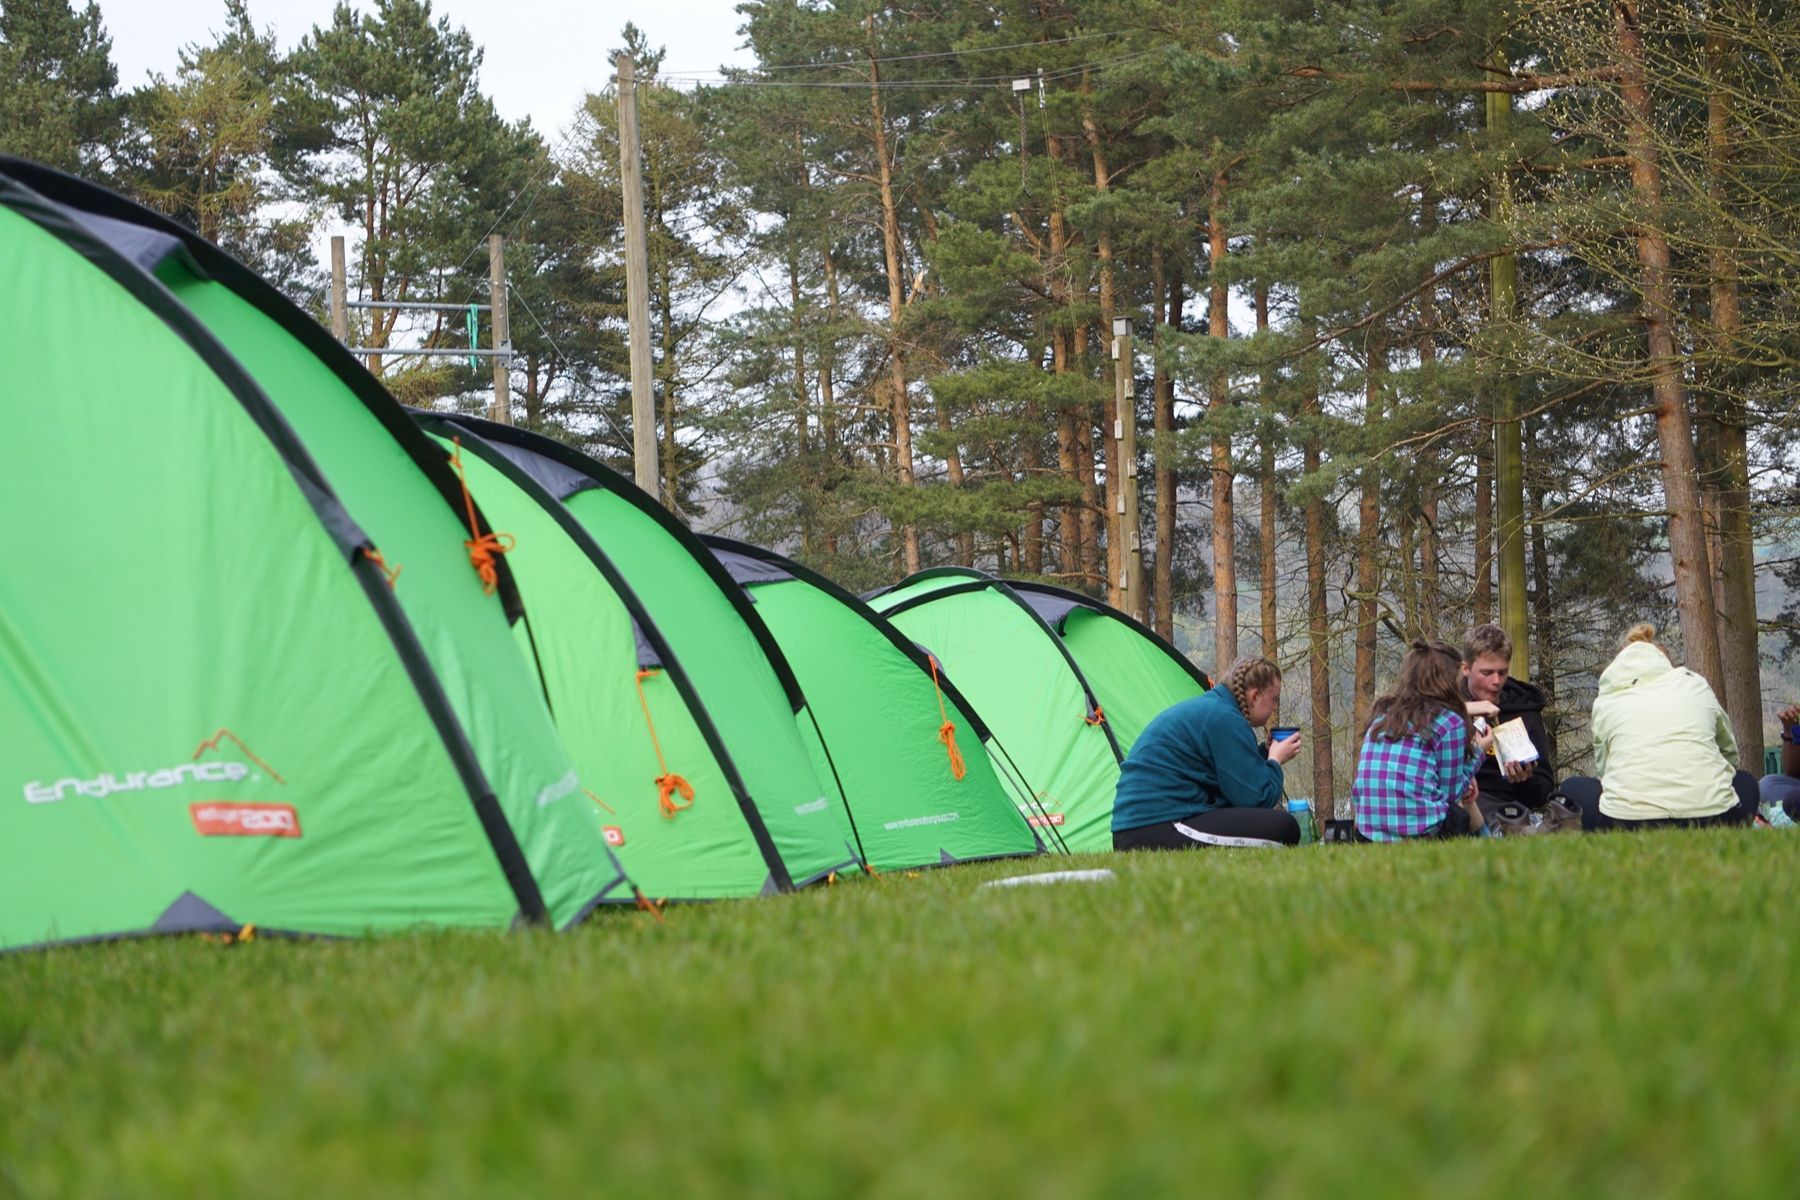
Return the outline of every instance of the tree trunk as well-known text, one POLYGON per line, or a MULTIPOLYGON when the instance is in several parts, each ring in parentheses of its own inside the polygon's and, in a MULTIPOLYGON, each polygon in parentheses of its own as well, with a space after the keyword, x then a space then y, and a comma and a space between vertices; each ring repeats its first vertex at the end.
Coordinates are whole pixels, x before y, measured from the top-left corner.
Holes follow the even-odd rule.
MULTIPOLYGON (((801 456, 807 455, 809 439, 808 414, 809 393, 803 319, 803 304, 797 246, 789 245, 787 263, 790 287, 790 329, 793 370, 792 389, 795 425, 795 448, 801 456)), ((803 557, 810 555, 813 539, 813 524, 810 506, 802 506, 800 536, 803 557)))
POLYGON ((1488 433, 1478 440, 1475 455, 1475 494, 1473 500, 1473 577, 1471 593, 1471 624, 1489 623, 1492 619, 1492 553, 1493 537, 1492 504, 1493 455, 1490 422, 1488 433))
MULTIPOLYGON (((1419 619, 1422 630, 1430 637, 1443 636, 1440 626, 1441 600, 1439 564, 1438 520, 1440 487, 1438 450, 1434 441, 1423 445, 1417 460, 1420 485, 1419 560, 1419 619)), ((1434 394, 1436 390, 1437 338, 1436 333, 1438 321, 1435 284, 1425 290, 1420 297, 1419 314, 1421 331, 1418 346, 1421 382, 1434 394)), ((1421 202, 1421 228, 1427 238, 1433 236, 1437 227, 1435 195, 1430 188, 1424 188, 1421 202)))
MULTIPOLYGON (((1103 494, 1107 601, 1116 607, 1125 607, 1120 585, 1127 561, 1122 519, 1123 501, 1123 477, 1119 454, 1119 439, 1115 434, 1119 418, 1114 391, 1108 391, 1102 405, 1101 427, 1105 481, 1103 494)), ((1112 232, 1103 225, 1097 232, 1096 247, 1099 269, 1099 300, 1101 339, 1113 347, 1112 332, 1115 309, 1114 253, 1112 232)), ((1082 126, 1090 150, 1095 191, 1103 194, 1110 189, 1110 172, 1100 134, 1087 103, 1091 88, 1087 70, 1082 71, 1082 126)), ((1118 369, 1129 369, 1129 364, 1117 365, 1118 369)), ((1134 597, 1132 603, 1141 603, 1141 597, 1134 597)))
MULTIPOLYGON (((1260 438, 1261 461, 1258 484, 1260 505, 1260 598, 1262 654, 1273 659, 1276 653, 1278 608, 1277 599, 1277 549, 1276 440, 1278 433, 1273 405, 1273 389, 1270 369, 1265 366, 1262 372, 1260 438)), ((1259 335, 1267 334, 1269 322, 1268 284, 1259 280, 1254 289, 1256 329, 1259 335)))
POLYGON ((1174 464, 1174 379, 1163 365, 1160 352, 1163 325, 1178 333, 1184 301, 1180 261, 1168 273, 1166 291, 1161 281, 1164 264, 1161 250, 1154 251, 1154 263, 1158 276, 1158 297, 1165 302, 1164 314, 1156 327, 1157 350, 1154 388, 1155 534, 1156 538, 1154 567, 1155 629, 1167 639, 1173 640, 1173 562, 1175 546, 1178 480, 1174 464))
POLYGON ((1620 52, 1620 93, 1624 104, 1633 189, 1641 215, 1636 244, 1645 327, 1668 521, 1670 550, 1686 667, 1705 677, 1724 703, 1723 674, 1700 502, 1688 397, 1673 335, 1675 304, 1669 245, 1660 225, 1663 215, 1662 182, 1654 140, 1652 102, 1647 82, 1637 0, 1613 0, 1613 16, 1620 52))
MULTIPOLYGON (((1045 290, 1050 298, 1052 315, 1050 337, 1053 374, 1060 376, 1072 371, 1070 331, 1062 325, 1071 303, 1071 290, 1066 271, 1068 231, 1060 193, 1053 200, 1048 216, 1049 255, 1045 265, 1045 290)), ((1081 516, 1078 503, 1064 502, 1057 507, 1058 573, 1068 579, 1083 572, 1081 516)), ((1081 478, 1076 462, 1080 447, 1076 426, 1076 413, 1066 406, 1058 412, 1057 437, 1059 475, 1078 486, 1081 478)), ((1052 173, 1059 171, 1064 157, 1063 139, 1047 133, 1047 157, 1052 161, 1052 173)))
POLYGON ((656 364, 654 375, 660 388, 661 460, 661 501, 670 512, 681 515, 677 499, 680 493, 677 432, 677 394, 678 340, 672 304, 673 287, 666 258, 657 271, 658 314, 661 326, 661 360, 656 364))
POLYGON ((1401 607, 1401 626, 1409 640, 1422 636, 1418 608, 1416 566, 1414 558, 1416 519, 1409 505, 1401 504, 1394 516, 1398 579, 1394 587, 1401 607))
MULTIPOLYGON (((866 19, 869 32, 870 102, 873 136, 883 217, 883 241, 890 314, 888 345, 891 372, 890 395, 897 473, 902 488, 911 490, 915 485, 910 423, 911 419, 907 377, 904 363, 902 327, 904 312, 900 230, 883 109, 881 103, 879 62, 873 36, 873 13, 866 19)), ((908 575, 920 570, 921 560, 918 527, 911 520, 901 526, 903 567, 908 575)))
MULTIPOLYGON (((1214 432, 1211 443, 1212 533, 1215 604, 1215 658, 1223 670, 1238 658, 1235 547, 1234 476, 1229 434, 1214 432)), ((1222 168, 1216 167, 1212 178, 1209 214, 1209 333, 1216 338, 1229 338, 1228 293, 1222 269, 1228 246, 1225 217, 1227 178, 1222 168)), ((1229 376, 1221 370, 1212 379, 1209 407, 1216 421, 1223 421, 1230 405, 1229 376)), ((1215 158, 1221 152, 1215 143, 1215 158)))
MULTIPOLYGON (((1725 702, 1739 750, 1739 765, 1753 774, 1762 775, 1763 729, 1754 567, 1755 559, 1750 516, 1746 410, 1742 395, 1730 376, 1741 319, 1737 258, 1722 236, 1715 236, 1709 260, 1711 321, 1714 349, 1712 402, 1721 477, 1716 502, 1720 540, 1720 601, 1718 615, 1725 702)), ((1730 151, 1731 97, 1723 88, 1709 95, 1707 126, 1714 211, 1725 212, 1731 201, 1726 182, 1730 151)), ((1707 51, 1713 78, 1722 78, 1734 55, 1723 34, 1715 32, 1708 36, 1707 51)))
MULTIPOLYGON (((1376 694, 1375 677, 1378 636, 1380 489, 1381 477, 1378 457, 1371 455, 1361 470, 1362 485, 1357 542, 1357 616, 1354 666, 1353 709, 1356 731, 1367 728, 1376 694)), ((1383 418, 1383 377, 1385 373, 1385 347, 1372 337, 1368 347, 1368 361, 1365 376, 1365 427, 1370 430, 1378 428, 1383 418)))
MULTIPOLYGON (((1044 573, 1044 530, 1045 508, 1043 500, 1031 500, 1026 505, 1027 518, 1022 531, 1018 556, 1022 571, 1027 574, 1040 575, 1044 573)), ((1033 480, 1042 468, 1036 443, 1029 441, 1023 455, 1024 478, 1033 480)))
MULTIPOLYGON (((834 257, 828 245, 822 255, 827 291, 827 333, 822 346, 818 367, 820 435, 827 455, 835 462, 840 452, 835 396, 835 331, 840 309, 840 296, 834 257)), ((834 557, 839 550, 836 520, 830 520, 822 540, 825 553, 834 557)))
MULTIPOLYGON (((1530 679, 1530 644, 1526 600, 1527 589, 1522 448, 1516 377, 1502 372, 1493 379, 1495 502, 1497 522, 1500 624, 1514 644, 1510 673, 1521 679, 1530 679)), ((1508 252, 1489 260, 1490 290, 1489 323, 1502 330, 1514 321, 1517 303, 1517 269, 1515 256, 1508 252)), ((1510 136, 1512 101, 1510 94, 1490 93, 1485 97, 1488 129, 1497 139, 1510 136)), ((1503 170, 1492 181, 1492 217, 1498 225, 1506 221, 1509 205, 1509 183, 1503 170)), ((1496 65, 1506 68, 1504 54, 1499 54, 1496 65)))
MULTIPOLYGON (((1544 524, 1545 498, 1544 488, 1535 479, 1528 491, 1531 509, 1528 525, 1531 554, 1533 589, 1531 608, 1541 650, 1545 651, 1538 656, 1535 682, 1549 696, 1555 696, 1555 656, 1547 650, 1557 645, 1558 619, 1551 587, 1550 562, 1544 524)), ((1523 425, 1524 449, 1527 461, 1536 461, 1535 422, 1527 421, 1523 425)))
MULTIPOLYGON (((1075 427, 1077 476, 1082 488, 1080 515, 1080 570, 1084 587, 1099 585, 1103 591, 1105 581, 1100 577, 1104 567, 1100 537, 1101 500, 1096 472, 1095 443, 1095 411, 1090 403, 1083 403, 1078 410, 1075 427)), ((1088 327, 1086 322, 1079 322, 1071 332, 1071 365, 1085 377, 1089 377, 1085 364, 1088 327)), ((1084 287, 1081 298, 1084 308, 1087 299, 1084 287)))
MULTIPOLYGON (((1333 736, 1331 686, 1331 654, 1325 570, 1325 500, 1315 490, 1305 504, 1309 685, 1311 701, 1311 726, 1309 731, 1315 812, 1328 819, 1336 816, 1333 764, 1333 736)), ((1306 429, 1303 451, 1303 468, 1307 478, 1316 479, 1322 466, 1322 405, 1316 381, 1309 378, 1302 400, 1306 429)))

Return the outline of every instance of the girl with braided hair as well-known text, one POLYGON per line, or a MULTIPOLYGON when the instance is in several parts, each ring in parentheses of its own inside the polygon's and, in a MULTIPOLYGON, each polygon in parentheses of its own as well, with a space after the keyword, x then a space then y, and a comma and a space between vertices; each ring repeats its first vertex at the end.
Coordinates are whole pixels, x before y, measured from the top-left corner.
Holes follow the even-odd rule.
POLYGON ((1122 764, 1112 823, 1114 849, 1194 849, 1212 846, 1297 846, 1301 834, 1294 818, 1280 808, 1284 790, 1282 768, 1300 750, 1299 734, 1272 743, 1265 752, 1254 732, 1273 718, 1280 699, 1281 673, 1274 661, 1251 655, 1235 662, 1220 683, 1205 694, 1172 705, 1149 722, 1122 764))

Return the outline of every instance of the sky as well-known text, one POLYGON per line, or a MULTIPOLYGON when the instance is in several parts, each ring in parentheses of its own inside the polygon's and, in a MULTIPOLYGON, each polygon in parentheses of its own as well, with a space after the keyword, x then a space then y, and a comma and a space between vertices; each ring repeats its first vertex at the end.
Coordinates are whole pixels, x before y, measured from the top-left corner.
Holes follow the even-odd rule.
MULTIPOLYGON (((652 46, 666 47, 665 72, 715 71, 721 64, 748 65, 750 54, 738 49, 736 0, 657 0, 652 4, 629 4, 616 0, 432 0, 432 13, 464 28, 485 54, 479 82, 502 115, 512 120, 529 116, 540 133, 554 139, 573 118, 584 95, 601 89, 612 72, 608 54, 623 43, 620 33, 627 20, 635 21, 652 46)), ((153 73, 173 74, 181 45, 207 42, 224 26, 225 0, 98 0, 103 21, 113 40, 113 56, 123 88, 139 87, 153 73)), ((283 49, 292 48, 313 26, 327 23, 337 0, 249 0, 249 13, 258 28, 273 28, 283 49)), ((353 7, 367 12, 371 0, 351 0, 353 7)))

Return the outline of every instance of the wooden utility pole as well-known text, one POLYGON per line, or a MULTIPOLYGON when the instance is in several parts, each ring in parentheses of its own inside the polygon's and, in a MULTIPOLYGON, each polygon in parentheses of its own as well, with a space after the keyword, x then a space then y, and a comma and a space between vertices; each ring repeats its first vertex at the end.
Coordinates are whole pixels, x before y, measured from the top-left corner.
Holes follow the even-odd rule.
POLYGON ((491 321, 492 331, 494 397, 489 413, 490 419, 502 424, 511 424, 509 367, 511 347, 508 308, 508 293, 504 262, 503 236, 491 233, 489 240, 491 321))
POLYGON ((620 152, 628 312, 628 344, 632 389, 633 454, 635 483, 650 495, 662 499, 658 476, 647 280, 647 251, 635 87, 635 62, 629 54, 620 54, 615 61, 617 72, 617 107, 620 152))
POLYGON ((340 344, 348 345, 349 341, 345 247, 345 240, 342 235, 331 237, 331 318, 333 335, 340 344))
POLYGON ((1115 460, 1119 465, 1119 513, 1121 574, 1119 580, 1120 608, 1141 622, 1148 621, 1142 561, 1136 438, 1136 416, 1133 386, 1131 318, 1116 316, 1113 320, 1115 372, 1114 434, 1117 446, 1115 460))

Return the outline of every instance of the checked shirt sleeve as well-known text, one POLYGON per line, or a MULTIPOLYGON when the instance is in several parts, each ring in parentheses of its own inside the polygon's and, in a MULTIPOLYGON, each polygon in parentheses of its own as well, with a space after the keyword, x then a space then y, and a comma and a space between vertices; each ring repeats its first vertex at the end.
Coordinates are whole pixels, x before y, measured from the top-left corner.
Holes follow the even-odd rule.
POLYGON ((1480 758, 1468 756, 1465 749, 1468 741, 1467 728, 1463 716, 1445 709, 1433 723, 1434 741, 1434 755, 1437 779, 1447 803, 1456 804, 1463 798, 1480 764, 1480 758))

